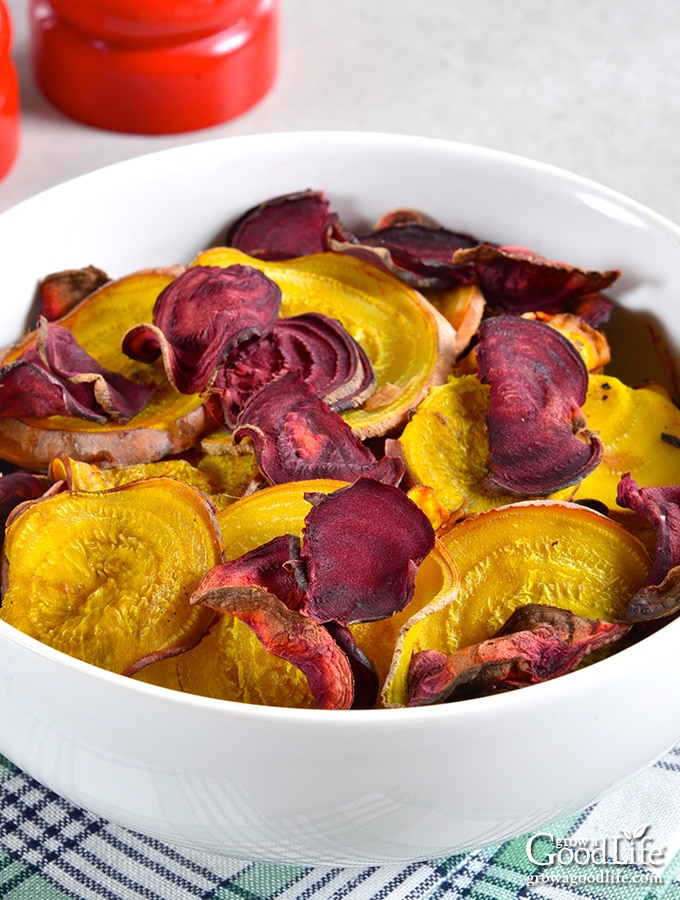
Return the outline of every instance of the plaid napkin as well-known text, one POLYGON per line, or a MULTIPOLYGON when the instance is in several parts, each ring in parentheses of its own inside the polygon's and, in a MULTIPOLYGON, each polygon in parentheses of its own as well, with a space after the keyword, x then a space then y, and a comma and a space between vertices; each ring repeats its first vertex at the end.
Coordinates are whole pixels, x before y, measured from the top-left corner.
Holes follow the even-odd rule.
POLYGON ((446 859, 395 866, 359 868, 276 865, 217 857, 164 844, 109 823, 70 805, 0 757, 0 897, 6 900, 263 900, 452 900, 459 898, 484 900, 680 900, 680 744, 657 763, 586 811, 517 839, 446 859))

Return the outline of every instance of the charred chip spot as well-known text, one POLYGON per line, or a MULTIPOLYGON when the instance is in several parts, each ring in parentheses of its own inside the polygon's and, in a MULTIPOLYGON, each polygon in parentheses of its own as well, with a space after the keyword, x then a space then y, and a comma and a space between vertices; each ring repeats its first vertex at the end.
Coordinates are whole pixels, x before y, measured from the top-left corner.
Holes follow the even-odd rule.
POLYGON ((589 377, 582 358, 566 338, 545 323, 509 316, 497 316, 482 322, 476 354, 480 381, 490 386, 489 405, 486 419, 493 472, 488 484, 492 489, 530 495, 549 494, 577 483, 596 467, 602 456, 603 448, 599 438, 588 430, 581 407, 585 401, 589 377))

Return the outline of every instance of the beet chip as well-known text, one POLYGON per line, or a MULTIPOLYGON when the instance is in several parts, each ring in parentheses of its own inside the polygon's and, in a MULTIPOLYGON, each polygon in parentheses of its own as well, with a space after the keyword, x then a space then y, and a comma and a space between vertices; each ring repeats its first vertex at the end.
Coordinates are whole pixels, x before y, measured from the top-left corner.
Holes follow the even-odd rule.
POLYGON ((152 386, 139 384, 118 373, 103 368, 81 348, 71 331, 40 316, 35 346, 28 349, 16 360, 0 371, 0 416, 12 418, 43 418, 55 415, 71 416, 102 424, 110 420, 125 423, 145 407, 153 390, 152 386))
POLYGON ((167 286, 158 296, 153 313, 153 325, 142 324, 129 330, 123 340, 123 351, 132 358, 149 363, 162 354, 167 376, 175 388, 182 393, 201 393, 212 383, 218 367, 232 350, 243 341, 268 334, 276 319, 281 305, 281 291, 277 284, 257 269, 239 264, 224 268, 213 266, 196 266, 185 271, 167 286))
POLYGON ((516 247, 494 247, 488 244, 481 244, 475 248, 459 250, 453 259, 457 263, 473 263, 478 283, 489 308, 497 312, 518 315, 528 312, 540 311, 552 314, 569 311, 585 296, 598 293, 609 287, 620 275, 618 269, 602 272, 584 270, 564 263, 552 261, 524 248, 516 247))
POLYGON ((290 609, 299 609, 303 603, 306 581, 304 575, 299 577, 297 571, 302 565, 300 557, 300 539, 293 535, 281 535, 237 558, 214 567, 207 573, 202 582, 202 590, 211 590, 219 587, 232 590, 236 594, 243 592, 247 594, 260 589, 274 595, 290 609))
POLYGON ((252 208, 245 213, 229 228, 225 240, 226 244, 254 257, 271 261, 288 259, 327 251, 326 235, 335 225, 340 226, 336 215, 330 211, 328 202, 320 191, 307 190, 273 198, 252 208))
POLYGON ((318 709, 348 709, 352 706, 354 691, 352 670, 347 657, 325 627, 297 611, 289 609, 281 600, 263 589, 245 590, 215 583, 219 580, 210 571, 191 597, 191 602, 237 618, 250 628, 269 652, 288 661, 299 669, 306 677, 318 709))
POLYGON ((351 631, 347 627, 335 622, 328 622, 323 624, 339 646, 347 656, 352 670, 354 682, 354 695, 351 709, 370 709, 374 707, 378 697, 379 687, 379 677, 375 668, 364 652, 358 646, 351 631))
POLYGON ((383 267, 411 286, 423 290, 435 290, 470 284, 475 280, 475 269, 466 263, 457 263, 453 261, 454 254, 461 249, 477 246, 479 241, 469 235, 450 231, 444 227, 416 222, 387 226, 359 236, 348 236, 344 238, 329 237, 329 248, 335 252, 351 254, 383 267))
POLYGON ((288 372, 297 372, 333 410, 340 411, 358 406, 374 392, 375 378, 372 366, 365 352, 339 322, 321 313, 306 313, 296 316, 278 319, 269 334, 259 340, 246 342, 230 354, 215 383, 215 390, 222 400, 224 424, 231 428, 235 427, 242 406, 260 387, 288 372))
POLYGON ((542 682, 573 671, 587 655, 623 637, 631 626, 579 617, 567 610, 536 604, 530 604, 515 611, 495 637, 449 654, 434 650, 424 650, 413 655, 409 675, 409 707, 481 696, 503 688, 515 688, 542 682))
POLYGON ((585 400, 589 375, 580 354, 564 336, 545 323, 511 316, 498 316, 484 321, 478 331, 477 361, 480 381, 491 386, 486 420, 491 457, 492 475, 488 483, 491 489, 523 495, 545 495, 577 483, 598 465, 604 448, 598 437, 588 431, 581 407, 585 400))
POLYGON ((626 619, 630 622, 639 622, 660 619, 680 612, 680 485, 657 487, 639 487, 628 472, 620 480, 617 493, 617 503, 621 506, 630 509, 653 526, 656 538, 653 562, 645 585, 633 595, 626 608, 626 619))
POLYGON ((81 269, 60 271, 50 274, 43 279, 39 287, 40 314, 50 321, 54 321, 64 315, 97 289, 105 284, 109 279, 106 273, 95 267, 89 266, 81 269))
POLYGON ((385 618, 404 608, 412 598, 416 573, 421 562, 434 546, 434 531, 426 515, 398 488, 362 477, 353 484, 327 495, 305 495, 314 506, 306 516, 301 557, 306 561, 308 582, 305 611, 319 622, 335 621, 345 625, 385 618))
POLYGON ((328 478, 352 482, 362 475, 396 485, 403 477, 404 467, 400 459, 384 457, 378 461, 369 448, 360 441, 340 416, 332 410, 296 372, 290 372, 267 384, 251 397, 242 410, 233 437, 238 444, 245 436, 252 439, 261 473, 272 484, 316 478, 328 478))

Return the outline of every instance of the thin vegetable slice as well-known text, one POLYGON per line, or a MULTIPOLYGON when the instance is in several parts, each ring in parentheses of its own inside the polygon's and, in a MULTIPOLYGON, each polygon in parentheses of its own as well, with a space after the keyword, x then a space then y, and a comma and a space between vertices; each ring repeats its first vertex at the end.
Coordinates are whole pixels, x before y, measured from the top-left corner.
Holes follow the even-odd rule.
POLYGON ((584 362, 571 343, 557 331, 544 323, 508 316, 498 316, 481 323, 476 353, 480 380, 490 386, 489 405, 486 416, 492 471, 489 486, 495 490, 520 494, 550 494, 579 482, 597 466, 603 451, 600 439, 589 430, 581 408, 586 398, 588 375, 584 362))
POLYGON ((439 534, 439 539, 459 567, 461 588, 451 596, 436 600, 416 614, 402 627, 384 694, 386 705, 404 705, 408 699, 407 678, 411 657, 422 650, 436 650, 446 655, 493 637, 517 608, 533 603, 559 607, 585 618, 623 623, 626 606, 631 596, 645 583, 651 562, 642 542, 616 522, 596 512, 575 504, 547 500, 517 503, 464 519, 439 534))
POLYGON ((579 484, 574 495, 576 499, 595 499, 601 501, 612 511, 617 508, 617 491, 619 480, 628 472, 640 484, 646 486, 659 486, 672 485, 680 482, 680 412, 667 391, 658 385, 645 384, 635 388, 626 385, 618 379, 607 375, 591 375, 583 411, 591 428, 597 431, 603 446, 603 455, 598 467, 579 484))
POLYGON ((414 655, 411 661, 408 679, 408 706, 419 706, 484 695, 500 689, 515 688, 538 683, 566 674, 576 669, 588 655, 624 637, 630 631, 630 626, 579 617, 569 611, 554 607, 530 604, 515 611, 497 634, 493 637, 450 654, 434 650, 423 650, 414 655))
POLYGON ((474 266, 478 283, 490 308, 498 312, 519 315, 526 312, 540 311, 550 313, 572 312, 582 299, 604 291, 614 283, 621 274, 617 269, 600 272, 582 269, 576 266, 547 259, 527 248, 511 246, 497 247, 487 244, 481 244, 474 248, 458 250, 453 260, 459 264, 468 263, 474 266))
POLYGON ((264 386, 250 398, 241 411, 233 435, 237 444, 245 437, 252 439, 260 470, 264 477, 272 484, 316 478, 328 478, 350 481, 364 475, 396 485, 403 476, 403 465, 399 459, 388 457, 377 459, 367 445, 362 443, 343 419, 318 397, 314 389, 295 372, 289 372, 264 386))
POLYGON ((618 490, 618 504, 634 512, 654 527, 655 543, 652 566, 645 584, 631 597, 626 610, 626 620, 633 623, 655 620, 675 615, 680 611, 680 485, 657 487, 640 487, 628 472, 621 479, 618 490))
POLYGON ((142 658, 191 646, 206 632, 214 613, 192 607, 188 601, 206 571, 221 560, 222 540, 212 508, 204 495, 185 484, 166 478, 150 479, 101 493, 62 492, 31 504, 17 516, 7 530, 3 556, 5 588, 0 609, 0 617, 9 624, 48 645, 90 663, 120 673, 134 669, 142 658))
MULTIPOLYGON (((46 470, 52 458, 61 454, 100 464, 125 465, 155 460, 174 453, 181 453, 194 445, 211 424, 200 396, 178 394, 167 380, 161 363, 141 366, 122 352, 122 336, 133 325, 150 319, 157 296, 182 270, 178 267, 140 271, 108 283, 86 298, 57 323, 72 332, 79 345, 104 368, 118 373, 142 385, 154 385, 154 390, 144 409, 127 424, 90 422, 69 416, 0 419, 0 440, 5 458, 17 465, 38 470, 46 470)), ((34 331, 6 354, 3 363, 9 364, 36 340, 34 331)))
POLYGON ((329 202, 320 191, 306 190, 268 199, 243 213, 229 228, 225 237, 225 244, 257 258, 272 260, 283 260, 323 252, 329 249, 327 245, 327 233, 338 223, 337 215, 331 211, 329 202))
POLYGON ((189 394, 202 393, 214 382, 218 368, 231 350, 248 339, 269 334, 280 308, 280 291, 277 285, 259 270, 250 266, 234 265, 226 268, 215 266, 197 266, 183 272, 162 291, 154 304, 152 325, 140 324, 129 330, 123 338, 123 351, 132 358, 148 363, 162 356, 167 378, 179 392, 189 394))
POLYGON ((419 294, 388 273, 364 261, 336 253, 324 253, 278 263, 255 260, 233 249, 217 247, 204 251, 191 264, 229 266, 235 263, 257 266, 278 284, 282 292, 281 316, 287 317, 314 311, 337 320, 366 352, 376 376, 376 391, 363 407, 344 412, 343 417, 360 438, 382 435, 404 424, 410 412, 426 394, 431 385, 445 382, 456 352, 455 333, 449 323, 419 294))
POLYGON ((217 513, 217 520, 224 537, 225 560, 234 559, 262 545, 276 537, 287 534, 301 536, 305 518, 312 507, 306 494, 329 493, 347 485, 347 482, 328 479, 314 479, 306 481, 287 483, 264 488, 240 499, 217 513))
POLYGON ((317 707, 323 709, 350 709, 353 698, 353 676, 349 661, 326 628, 304 615, 289 608, 279 599, 265 590, 235 591, 228 586, 222 587, 216 585, 210 572, 205 581, 200 584, 191 598, 191 604, 212 609, 223 615, 233 616, 248 626, 269 652, 291 663, 305 675, 317 707))
POLYGON ((19 358, 0 370, 0 417, 42 418, 56 415, 71 416, 102 424, 111 421, 126 423, 146 406, 153 390, 152 386, 137 383, 116 372, 104 368, 80 347, 70 330, 41 316, 38 321, 35 345, 27 348, 19 358))
POLYGON ((247 342, 231 353, 219 372, 212 390, 221 402, 223 420, 228 428, 235 427, 241 410, 246 401, 261 387, 289 372, 297 372, 334 411, 359 407, 375 390, 375 377, 369 360, 361 347, 337 321, 319 313, 308 313, 277 320, 269 334, 261 339, 247 342))
POLYGON ((60 318, 72 309, 88 296, 109 281, 109 276, 103 271, 92 265, 79 269, 54 272, 42 279, 39 286, 40 314, 50 321, 54 321, 60 318))
POLYGON ((334 621, 345 625, 384 618, 403 609, 413 597, 416 573, 420 564, 434 546, 434 530, 424 513, 398 488, 363 477, 352 484, 329 495, 311 494, 306 495, 313 507, 306 517, 301 555, 307 566, 308 583, 304 611, 318 621, 334 621))

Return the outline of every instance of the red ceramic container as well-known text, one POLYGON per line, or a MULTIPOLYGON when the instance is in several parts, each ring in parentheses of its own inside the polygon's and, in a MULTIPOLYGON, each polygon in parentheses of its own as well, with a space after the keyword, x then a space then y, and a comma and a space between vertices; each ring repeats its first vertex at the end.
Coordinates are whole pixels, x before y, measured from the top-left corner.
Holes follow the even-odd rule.
POLYGON ((17 75, 10 55, 12 35, 10 15, 4 2, 0 0, 0 179, 4 176, 11 167, 17 155, 19 142, 19 95, 17 75))
POLYGON ((191 131, 222 123, 245 112, 268 93, 276 73, 278 50, 278 0, 30 0, 33 67, 38 84, 49 101, 71 117, 91 125, 115 131, 145 134, 167 134, 191 131))

